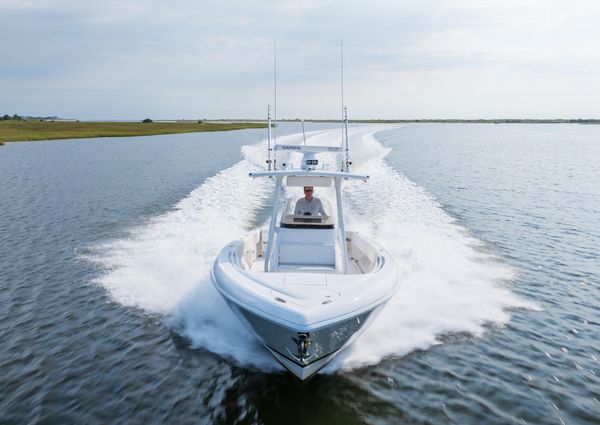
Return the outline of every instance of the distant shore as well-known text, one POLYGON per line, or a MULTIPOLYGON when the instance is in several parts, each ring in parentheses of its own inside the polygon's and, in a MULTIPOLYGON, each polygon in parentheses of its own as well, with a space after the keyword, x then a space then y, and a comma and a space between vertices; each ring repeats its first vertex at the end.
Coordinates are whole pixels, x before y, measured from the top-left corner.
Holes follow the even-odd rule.
POLYGON ((0 122, 0 145, 10 142, 36 141, 62 139, 107 137, 124 137, 200 132, 224 131, 266 127, 266 123, 248 122, 200 122, 194 121, 158 122, 95 122, 73 121, 61 121, 5 120, 0 122))
MULTIPOLYGON (((513 123, 528 124, 600 124, 600 119, 365 119, 363 120, 349 120, 348 123, 388 123, 392 124, 397 123, 461 123, 484 124, 509 124, 513 123)), ((319 122, 330 123, 339 122, 339 120, 306 119, 305 122, 319 122)), ((280 119, 279 122, 300 122, 300 119, 280 119)))
MULTIPOLYGON (((7 142, 37 141, 63 139, 110 137, 123 137, 202 132, 224 131, 257 128, 266 128, 267 124, 264 120, 227 120, 193 121, 184 120, 174 121, 142 122, 100 122, 69 120, 0 120, 0 146, 7 142)), ((482 124, 582 124, 600 125, 600 119, 474 119, 470 120, 460 119, 366 119, 364 120, 349 120, 350 123, 361 124, 407 124, 411 123, 482 124)), ((306 119, 305 122, 328 123, 340 122, 339 120, 317 119, 306 119)), ((300 122, 300 119, 280 119, 279 122, 300 122)))

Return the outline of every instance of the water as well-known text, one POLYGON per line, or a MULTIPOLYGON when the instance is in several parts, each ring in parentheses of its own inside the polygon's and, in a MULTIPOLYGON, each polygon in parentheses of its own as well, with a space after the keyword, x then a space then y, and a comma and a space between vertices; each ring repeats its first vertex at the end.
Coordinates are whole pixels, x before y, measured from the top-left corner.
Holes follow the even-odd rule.
MULTIPOLYGON (((600 416, 599 318, 600 247, 600 127, 561 125, 425 125, 351 127, 354 171, 370 173, 371 182, 347 185, 348 226, 370 234, 395 255, 403 280, 402 288, 369 330, 324 372, 304 386, 280 369, 237 322, 209 283, 208 270, 216 252, 226 243, 266 220, 272 185, 267 181, 247 179, 247 171, 264 166, 264 130, 148 137, 8 144, 0 152, 0 423, 45 422, 354 423, 597 423, 600 416)), ((317 143, 340 135, 332 126, 311 124, 307 136, 317 143)), ((291 143, 300 142, 297 125, 281 125, 280 138, 291 143)))

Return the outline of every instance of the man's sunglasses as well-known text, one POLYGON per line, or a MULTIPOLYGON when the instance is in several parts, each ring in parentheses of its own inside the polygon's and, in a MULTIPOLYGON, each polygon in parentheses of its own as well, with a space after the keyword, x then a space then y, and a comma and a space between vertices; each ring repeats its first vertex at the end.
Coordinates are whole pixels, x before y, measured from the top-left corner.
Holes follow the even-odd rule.
POLYGON ((313 189, 304 189, 304 192, 313 192, 313 189))

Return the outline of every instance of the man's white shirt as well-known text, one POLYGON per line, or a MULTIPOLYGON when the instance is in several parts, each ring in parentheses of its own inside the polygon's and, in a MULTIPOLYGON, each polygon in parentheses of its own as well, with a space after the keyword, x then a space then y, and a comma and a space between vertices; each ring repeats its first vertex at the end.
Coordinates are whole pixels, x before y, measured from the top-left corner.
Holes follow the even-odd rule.
POLYGON ((307 198, 301 198, 296 202, 294 214, 297 215, 305 215, 307 212, 314 216, 319 215, 323 215, 323 216, 327 215, 324 209, 321 201, 314 196, 310 202, 305 199, 307 198))

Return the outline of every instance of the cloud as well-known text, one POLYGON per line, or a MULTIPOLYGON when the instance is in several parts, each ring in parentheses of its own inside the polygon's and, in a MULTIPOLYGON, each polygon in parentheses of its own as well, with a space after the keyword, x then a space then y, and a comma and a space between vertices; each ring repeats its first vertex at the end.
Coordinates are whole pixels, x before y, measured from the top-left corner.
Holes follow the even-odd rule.
POLYGON ((337 117, 339 86, 339 40, 344 39, 348 101, 362 116, 404 116, 418 112, 419 116, 514 115, 505 93, 519 94, 510 88, 536 88, 526 102, 519 101, 521 116, 558 116, 567 112, 576 116, 600 116, 600 107, 591 94, 600 71, 600 26, 600 3, 589 1, 466 1, 355 1, 283 1, 272 4, 246 1, 178 1, 138 0, 82 2, 69 0, 28 1, 0 0, 0 35, 4 41, 4 60, 0 65, 0 96, 8 113, 74 115, 80 118, 136 118, 145 116, 260 117, 271 97, 273 37, 277 37, 280 110, 286 116, 337 117))

